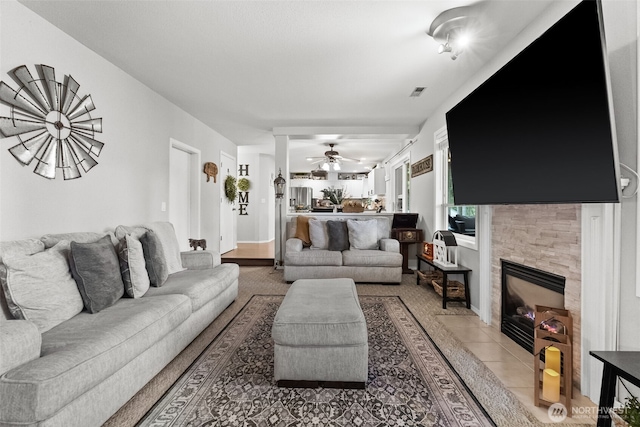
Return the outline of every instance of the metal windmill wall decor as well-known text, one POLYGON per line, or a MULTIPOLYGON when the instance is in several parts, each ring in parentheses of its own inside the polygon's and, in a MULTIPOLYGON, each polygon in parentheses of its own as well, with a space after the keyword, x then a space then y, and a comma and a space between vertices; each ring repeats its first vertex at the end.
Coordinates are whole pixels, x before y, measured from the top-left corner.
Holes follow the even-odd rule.
POLYGON ((49 179, 56 179, 56 169, 61 169, 64 180, 82 177, 79 167, 86 173, 98 163, 94 157, 99 156, 104 144, 95 139, 95 133, 102 133, 102 118, 92 118, 90 112, 96 108, 90 95, 79 97, 78 92, 80 85, 69 75, 64 76, 63 82, 56 81, 54 68, 44 65, 36 65, 38 78, 33 77, 26 65, 22 65, 8 73, 20 86, 17 92, 4 82, 0 80, 0 103, 7 105, 11 108, 9 117, 0 117, 0 137, 5 138, 16 136, 19 143, 9 148, 10 153, 23 165, 29 165, 36 159, 34 173, 49 179))

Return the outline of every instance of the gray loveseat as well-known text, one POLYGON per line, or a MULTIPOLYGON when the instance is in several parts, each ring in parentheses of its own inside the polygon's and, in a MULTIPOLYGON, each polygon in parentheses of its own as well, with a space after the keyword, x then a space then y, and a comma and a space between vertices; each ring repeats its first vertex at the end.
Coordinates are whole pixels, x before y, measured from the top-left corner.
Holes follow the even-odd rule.
MULTIPOLYGON (((16 305, 30 298, 55 299, 47 296, 47 290, 37 289, 25 293, 21 288, 26 270, 33 269, 32 275, 55 276, 57 267, 50 267, 45 259, 61 247, 63 256, 71 256, 80 243, 87 247, 105 240, 102 233, 71 233, 64 235, 49 235, 36 239, 0 243, 0 276, 7 301, 3 301, 3 315, 0 321, 0 426, 100 426, 171 361, 237 297, 239 268, 236 264, 221 264, 219 254, 209 251, 174 251, 179 270, 168 275, 160 287, 150 286, 143 295, 117 298, 112 304, 92 314, 87 310, 86 301, 82 311, 49 328, 34 314, 33 321, 14 319, 16 305), (31 261, 32 266, 23 267, 31 261)), ((177 244, 176 238, 158 233, 161 247, 165 250, 177 244)), ((68 308, 61 305, 55 311, 50 309, 55 301, 43 301, 44 310, 52 310, 52 315, 68 312, 68 308)), ((167 223, 152 223, 149 229, 167 229, 167 223)), ((69 277, 58 279, 68 287, 58 292, 70 292, 69 277)), ((161 263, 154 268, 162 269, 164 261, 160 252, 153 262, 161 263)), ((78 296, 72 295, 65 299, 76 301, 78 296)), ((112 243, 119 243, 111 232, 112 243)), ((80 295, 80 303, 84 302, 85 295, 80 295)), ((30 317, 29 307, 23 307, 30 317)), ((129 293, 127 281, 122 280, 129 293)))
POLYGON ((297 217, 292 217, 287 223, 287 237, 284 261, 284 278, 288 283, 300 279, 350 278, 359 283, 388 283, 399 284, 402 279, 402 256, 399 251, 399 242, 391 237, 391 222, 388 217, 374 216, 350 217, 342 217, 338 215, 334 217, 317 216, 309 221, 310 237, 310 245, 304 243, 302 239, 298 237, 297 223, 297 217), (324 228, 328 220, 347 223, 351 221, 365 222, 374 221, 376 225, 375 230, 369 229, 366 236, 357 235, 361 232, 357 227, 349 229, 349 241, 343 250, 330 250, 326 243, 330 240, 327 232, 314 234, 314 229, 319 230, 317 225, 321 223, 324 228), (376 243, 373 249, 359 249, 358 242, 363 238, 372 238, 376 243))

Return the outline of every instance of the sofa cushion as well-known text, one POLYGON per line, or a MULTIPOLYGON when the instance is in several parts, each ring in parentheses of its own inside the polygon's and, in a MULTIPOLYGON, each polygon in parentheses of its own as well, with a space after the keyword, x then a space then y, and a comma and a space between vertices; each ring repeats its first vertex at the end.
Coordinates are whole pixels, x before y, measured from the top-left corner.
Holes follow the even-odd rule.
POLYGON ((138 298, 144 295, 148 290, 150 286, 150 280, 146 268, 145 260, 142 245, 140 241, 127 233, 120 242, 118 249, 118 256, 122 278, 126 294, 130 297, 134 298, 138 298))
POLYGON ((16 368, 0 377, 0 420, 15 420, 16 424, 34 424, 50 417, 57 411, 106 379, 165 336, 188 318, 191 312, 191 302, 185 295, 165 295, 155 297, 132 299, 122 298, 114 305, 96 314, 82 313, 43 334, 42 353, 40 358, 16 368))
POLYGON ((349 249, 349 234, 346 221, 334 221, 330 220, 326 222, 327 231, 329 238, 328 249, 331 251, 341 251, 349 249))
POLYGON ((296 266, 342 266, 342 252, 323 250, 315 250, 306 248, 299 252, 287 252, 285 255, 285 265, 296 266))
POLYGON ((193 312, 198 310, 225 290, 238 279, 239 271, 239 265, 232 263, 224 263, 212 269, 204 270, 187 270, 170 275, 162 287, 149 289, 146 296, 150 297, 168 294, 181 294, 190 298, 193 312))
POLYGON ((68 257, 70 243, 66 241, 61 241, 53 247, 45 251, 22 257, 4 257, 4 262, 7 269, 6 276, 2 283, 9 308, 15 318, 33 321, 40 331, 44 332, 80 313, 83 307, 82 299, 75 282, 69 270, 68 257))
POLYGON ((124 295, 124 288, 117 254, 108 235, 93 243, 86 243, 70 242, 69 265, 71 269, 72 275, 76 282, 86 308, 89 313, 96 313, 113 304, 124 295))
POLYGON ((386 217, 376 217, 375 220, 377 224, 377 232, 378 240, 385 238, 390 238, 391 232, 391 222, 390 218, 386 217))
MULTIPOLYGON (((44 243, 46 250, 54 246, 61 241, 65 241, 81 243, 92 243, 97 241, 104 237, 106 233, 84 232, 73 232, 69 233, 51 234, 46 234, 41 237, 41 241, 44 243)), ((114 233, 109 233, 113 245, 117 245, 117 240, 113 234, 114 233)))
POLYGON ((378 223, 376 219, 368 220, 356 220, 348 219, 347 223, 350 247, 351 249, 368 250, 375 250, 379 248, 378 223))
POLYGON ((311 243, 311 249, 316 250, 324 250, 328 249, 328 243, 329 239, 326 225, 326 221, 323 221, 315 219, 311 219, 309 222, 309 228, 311 243))
POLYGON ((389 252, 378 250, 349 250, 342 252, 343 262, 344 266, 356 266, 397 267, 401 267, 403 259, 402 254, 399 253, 389 252))
POLYGON ((14 320, 1 323, 0 330, 0 340, 3 344, 0 348, 0 375, 18 366, 40 357, 42 337, 40 332, 34 323, 24 320, 14 320))
POLYGON ((309 232, 309 221, 312 217, 301 215, 296 218, 296 232, 294 237, 299 239, 307 246, 311 245, 311 240, 309 232))
POLYGON ((155 232, 149 230, 140 237, 140 241, 142 245, 145 262, 145 266, 150 280, 150 284, 157 287, 162 286, 169 276, 167 265, 165 261, 163 249, 155 232))

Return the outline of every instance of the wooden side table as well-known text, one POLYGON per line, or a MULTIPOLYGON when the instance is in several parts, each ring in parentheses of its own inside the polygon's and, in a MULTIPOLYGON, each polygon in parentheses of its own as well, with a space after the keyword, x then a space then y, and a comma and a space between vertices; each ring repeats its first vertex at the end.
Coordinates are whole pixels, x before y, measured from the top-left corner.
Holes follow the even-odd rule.
POLYGON ((391 237, 399 241, 400 245, 400 251, 403 257, 403 274, 412 274, 414 271, 408 268, 408 249, 409 245, 423 242, 423 230, 412 228, 396 228, 391 230, 391 237))
MULTIPOLYGON (((472 270, 459 264, 454 267, 443 266, 436 263, 432 260, 428 260, 423 254, 418 254, 416 255, 418 262, 418 270, 420 270, 421 262, 424 262, 431 266, 435 270, 442 272, 443 276, 443 291, 442 295, 443 305, 443 309, 446 309, 446 303, 449 301, 465 301, 467 309, 470 309, 470 303, 469 284, 468 275, 472 270), (457 298, 451 298, 447 297, 447 278, 448 274, 463 274, 463 282, 465 289, 465 299, 457 298)), ((416 278, 416 283, 419 284, 419 277, 416 278)))

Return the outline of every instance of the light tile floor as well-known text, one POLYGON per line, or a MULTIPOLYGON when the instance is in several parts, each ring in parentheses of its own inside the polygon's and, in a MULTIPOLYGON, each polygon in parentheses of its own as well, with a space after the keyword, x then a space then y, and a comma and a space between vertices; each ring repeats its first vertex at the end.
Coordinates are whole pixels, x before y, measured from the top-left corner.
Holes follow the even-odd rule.
MULTIPOLYGON (((534 406, 533 370, 534 366, 534 359, 532 355, 498 330, 487 325, 474 315, 437 315, 436 318, 492 371, 500 380, 525 406, 539 421, 553 425, 548 415, 547 408, 534 406)), ((566 419, 562 424, 596 424, 597 415, 597 405, 574 389, 574 396, 572 402, 574 416, 566 419)))

